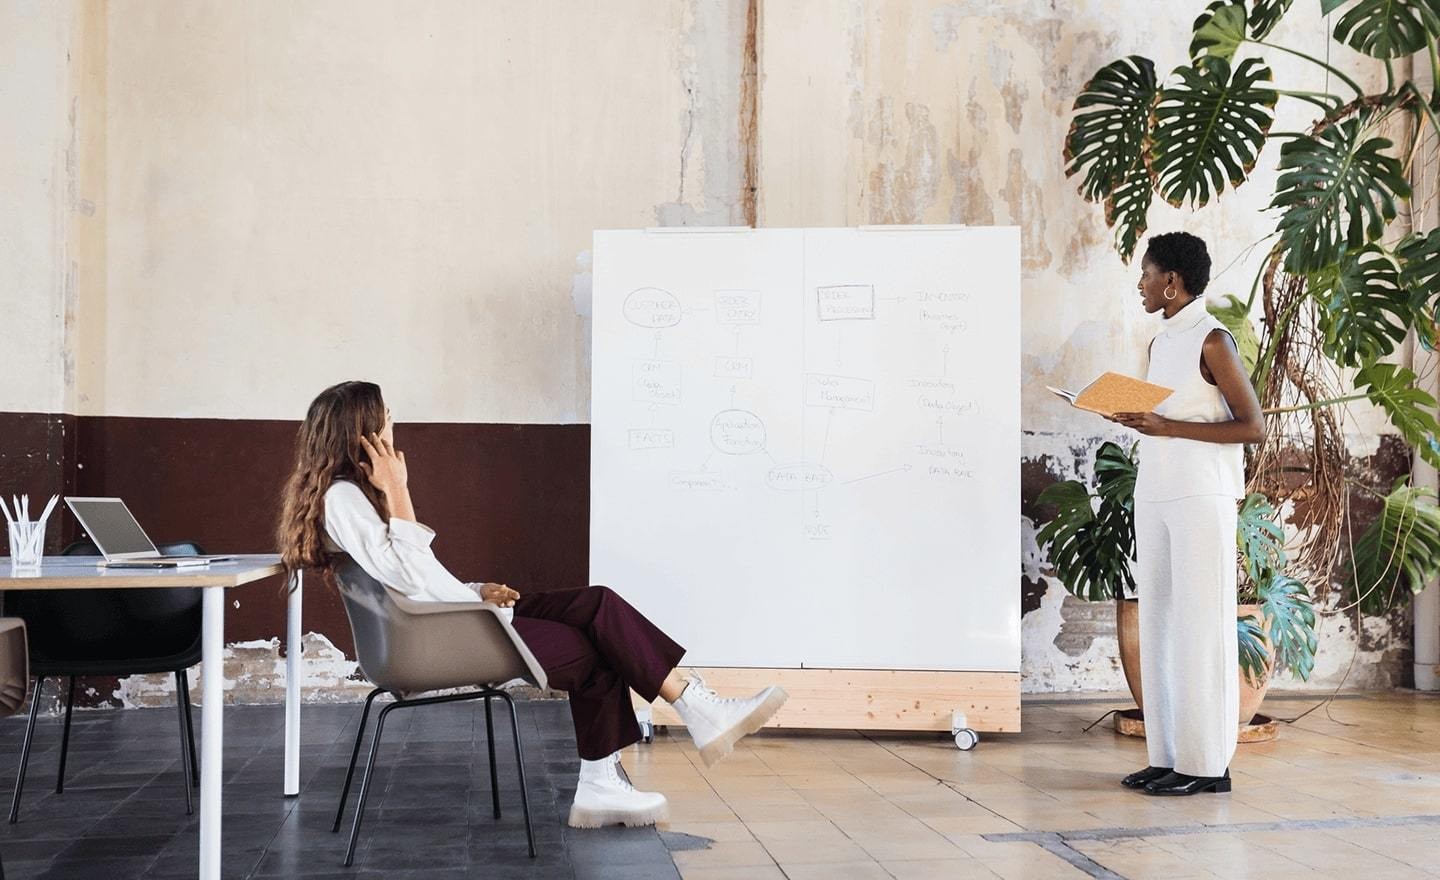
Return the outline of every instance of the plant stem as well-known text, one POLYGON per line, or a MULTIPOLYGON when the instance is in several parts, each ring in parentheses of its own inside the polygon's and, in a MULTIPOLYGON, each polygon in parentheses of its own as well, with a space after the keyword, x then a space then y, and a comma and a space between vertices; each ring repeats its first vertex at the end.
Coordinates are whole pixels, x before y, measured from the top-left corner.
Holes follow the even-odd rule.
POLYGON ((1318 106, 1328 114, 1336 108, 1336 99, 1330 93, 1277 89, 1277 93, 1283 96, 1299 99, 1318 106), (1321 99, 1329 97, 1329 101, 1321 99))
POLYGON ((1440 51, 1437 51, 1437 39, 1432 35, 1427 37, 1427 48, 1431 66, 1432 78, 1432 101, 1440 97, 1440 51))
POLYGON ((1434 109, 1431 105, 1412 83, 1407 83, 1408 86, 1422 112, 1427 118, 1435 130, 1437 137, 1440 137, 1440 121, 1437 117, 1434 109))
POLYGON ((1344 403, 1367 399, 1368 395, 1364 393, 1358 393, 1337 398, 1289 407, 1266 409, 1261 412, 1266 415, 1273 415, 1312 410, 1344 403))
POLYGON ((1265 349, 1257 359, 1256 370, 1256 377, 1262 377, 1268 375, 1269 371, 1273 366, 1277 345, 1301 304, 1307 300, 1309 296, 1298 296, 1285 311, 1278 316, 1274 326, 1270 330, 1265 349))
POLYGON ((1357 82, 1333 66, 1310 55, 1282 45, 1265 41, 1253 41, 1258 45, 1286 52, 1309 61, 1330 72, 1347 85, 1359 96, 1363 96, 1365 92, 1357 82))

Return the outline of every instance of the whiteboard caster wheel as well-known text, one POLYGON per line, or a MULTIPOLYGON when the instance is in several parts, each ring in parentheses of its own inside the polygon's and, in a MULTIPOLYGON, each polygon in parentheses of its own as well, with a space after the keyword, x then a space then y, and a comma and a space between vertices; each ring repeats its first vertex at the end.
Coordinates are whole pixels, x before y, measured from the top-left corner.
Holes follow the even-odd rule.
POLYGON ((971 729, 966 728, 955 732, 954 738, 957 748, 963 751, 969 751, 975 748, 979 740, 979 736, 977 732, 971 729))
POLYGON ((655 727, 650 705, 635 707, 636 720, 642 735, 641 740, 645 745, 653 744, 655 736, 655 727))

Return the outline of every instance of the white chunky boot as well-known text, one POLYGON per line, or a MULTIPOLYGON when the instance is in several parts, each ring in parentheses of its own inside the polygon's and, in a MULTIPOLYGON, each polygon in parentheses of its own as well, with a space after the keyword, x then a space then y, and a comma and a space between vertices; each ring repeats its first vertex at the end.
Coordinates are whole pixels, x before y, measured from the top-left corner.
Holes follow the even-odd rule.
POLYGON ((630 783, 619 766, 619 752, 598 761, 582 760, 578 786, 568 821, 571 828, 598 828, 610 825, 640 826, 653 824, 668 819, 668 802, 663 794, 636 790, 630 783))
POLYGON ((748 698, 721 698, 698 677, 692 677, 688 685, 673 705, 689 732, 706 766, 711 766, 731 753, 736 742, 745 736, 758 731, 789 698, 782 688, 771 686, 748 698))

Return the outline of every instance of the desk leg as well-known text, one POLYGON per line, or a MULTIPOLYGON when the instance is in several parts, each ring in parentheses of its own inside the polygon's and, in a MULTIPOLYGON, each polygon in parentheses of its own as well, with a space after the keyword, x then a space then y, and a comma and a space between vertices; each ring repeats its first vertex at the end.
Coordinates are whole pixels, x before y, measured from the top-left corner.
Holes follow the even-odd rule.
POLYGON ((225 591, 220 587, 205 587, 203 593, 202 675, 203 687, 201 754, 199 877, 203 880, 221 880, 221 832, 222 812, 221 785, 223 765, 223 724, 222 720, 223 692, 224 607, 225 591))
POLYGON ((302 574, 297 571, 294 577, 293 590, 289 593, 287 607, 287 644, 285 716, 285 748, 283 792, 286 797, 297 797, 300 792, 300 769, 299 765, 302 653, 303 649, 301 623, 302 597, 302 574))

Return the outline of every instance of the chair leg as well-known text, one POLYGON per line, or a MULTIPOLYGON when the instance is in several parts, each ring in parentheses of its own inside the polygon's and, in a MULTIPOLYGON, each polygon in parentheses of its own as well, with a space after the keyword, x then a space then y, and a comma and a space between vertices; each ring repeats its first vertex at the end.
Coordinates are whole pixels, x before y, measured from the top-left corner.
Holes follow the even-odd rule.
POLYGON ((68 752, 68 743, 70 736, 73 705, 76 682, 76 675, 70 675, 68 682, 68 689, 64 722, 55 793, 59 794, 63 792, 68 752))
POLYGON ((377 728, 373 739, 365 772, 362 779, 355 817, 344 863, 345 867, 352 867, 359 832, 374 773, 385 720, 390 711, 405 705, 402 700, 382 707, 377 719, 377 728))
POLYGON ((198 754, 195 743, 193 715, 190 690, 188 680, 188 670, 179 670, 178 675, 179 689, 182 695, 187 739, 188 740, 192 787, 199 787, 200 781, 200 773, 198 765, 198 754))
POLYGON ((502 691, 497 694, 508 704, 510 711, 521 797, 526 829, 529 856, 535 859, 536 853, 523 762, 523 754, 520 734, 518 724, 518 715, 514 701, 509 694, 502 691))
POLYGON ((366 726, 369 712, 376 697, 386 691, 377 687, 367 696, 360 720, 344 785, 342 791, 332 832, 339 832, 354 772, 366 726))
POLYGON ((186 724, 185 705, 188 699, 188 695, 182 686, 181 673, 175 672, 177 700, 177 715, 178 719, 182 769, 184 780, 187 809, 185 814, 193 815, 192 779, 191 775, 192 769, 190 762, 190 749, 188 745, 186 724))
POLYGON ((16 781, 12 798, 12 804, 9 817, 9 824, 15 824, 18 820, 18 814, 33 736, 38 715, 39 704, 45 680, 43 676, 37 677, 34 691, 31 696, 31 704, 29 718, 23 742, 21 756, 16 781))
POLYGON ((493 812, 495 820, 501 819, 501 807, 498 789, 498 780, 493 720, 492 714, 491 695, 487 695, 484 700, 490 775, 490 784, 492 791, 493 812))

